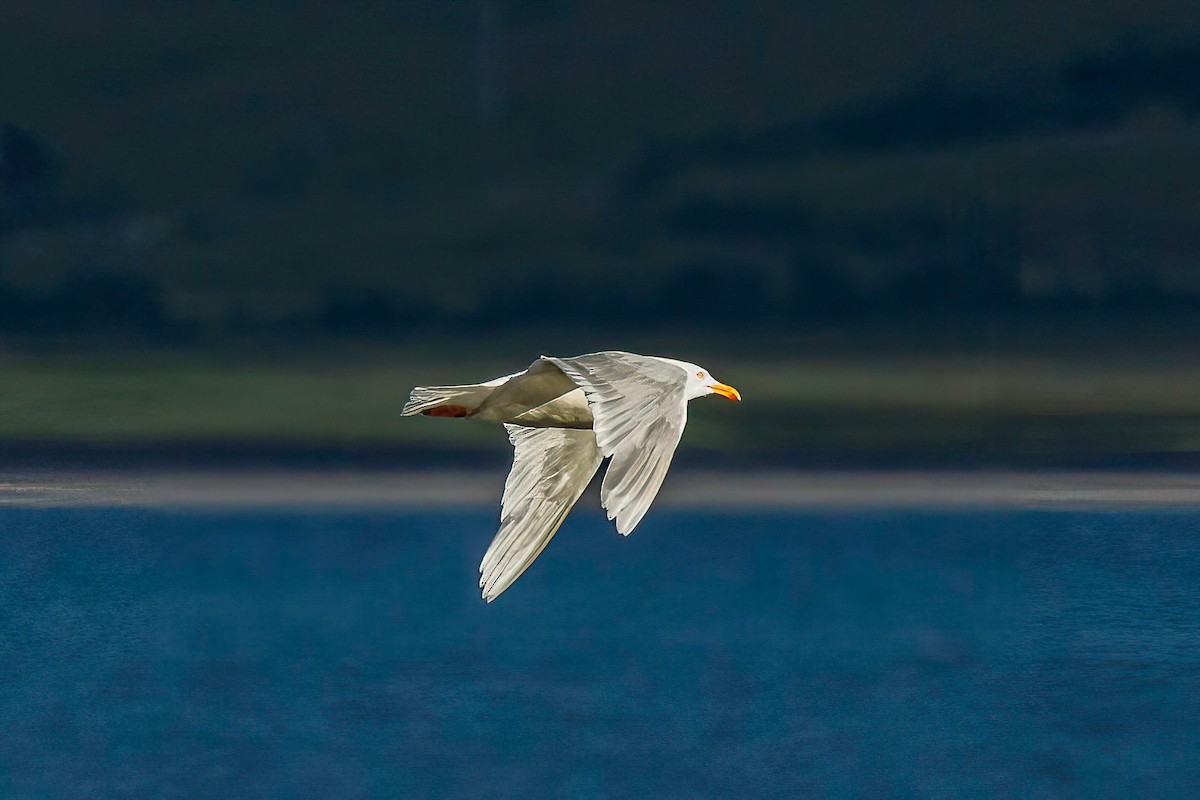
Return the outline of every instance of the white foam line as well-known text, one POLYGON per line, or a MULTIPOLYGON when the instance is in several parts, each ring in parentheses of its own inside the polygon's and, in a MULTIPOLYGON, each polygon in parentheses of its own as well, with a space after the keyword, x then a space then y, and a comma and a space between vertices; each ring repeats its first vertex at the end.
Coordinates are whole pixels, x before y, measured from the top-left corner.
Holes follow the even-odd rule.
MULTIPOLYGON (((746 471, 734 473, 679 471, 669 476, 655 507, 728 509, 1017 508, 1089 508, 1200 507, 1200 473, 1081 471, 1034 472, 1030 471, 746 471)), ((426 473, 377 471, 176 471, 161 473, 95 473, 7 475, 0 483, 0 508, 29 507, 263 508, 372 507, 407 509, 497 508, 504 483, 504 472, 440 471, 426 473)), ((582 504, 597 504, 595 495, 585 495, 582 504)))

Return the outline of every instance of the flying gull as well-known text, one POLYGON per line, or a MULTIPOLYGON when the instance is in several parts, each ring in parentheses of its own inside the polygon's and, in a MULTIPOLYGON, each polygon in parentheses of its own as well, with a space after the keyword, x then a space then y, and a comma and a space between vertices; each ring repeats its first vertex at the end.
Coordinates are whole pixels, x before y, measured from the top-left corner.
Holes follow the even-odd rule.
POLYGON ((504 425, 516 452, 504 487, 500 528, 480 564, 482 596, 489 603, 506 590, 529 567, 547 545, 605 458, 611 459, 602 483, 601 502, 620 534, 628 536, 641 521, 659 490, 686 423, 688 401, 712 393, 740 401, 739 391, 714 379, 706 369, 685 361, 608 350, 569 358, 540 357, 527 370, 479 384, 414 388, 402 414, 474 419, 504 425))

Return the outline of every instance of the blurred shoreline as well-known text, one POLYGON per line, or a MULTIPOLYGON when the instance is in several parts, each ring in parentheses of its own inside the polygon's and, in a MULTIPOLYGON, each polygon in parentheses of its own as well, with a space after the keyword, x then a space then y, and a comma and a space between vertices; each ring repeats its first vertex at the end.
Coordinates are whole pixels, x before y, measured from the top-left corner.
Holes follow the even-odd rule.
MULTIPOLYGON (((1200 508, 1200 471, 1016 469, 789 469, 710 469, 679 469, 669 476, 655 506, 667 508, 720 511, 753 510, 958 509, 1135 510, 1141 508, 1200 508)), ((107 507, 179 509, 310 509, 333 508, 416 510, 497 509, 506 470, 431 469, 423 471, 386 469, 178 469, 164 470, 60 470, 30 469, 6 472, 0 480, 0 508, 107 507)), ((581 503, 598 508, 595 481, 581 503)))
MULTIPOLYGON (((1096 340, 1076 353, 1033 348, 1009 352, 952 352, 897 345, 837 352, 818 341, 741 340, 742 352, 721 354, 709 343, 647 342, 625 345, 641 352, 685 354, 742 390, 746 402, 701 401, 689 417, 687 435, 677 456, 679 467, 704 468, 716 462, 738 468, 840 469, 979 468, 1072 468, 1200 470, 1200 365, 1194 350, 1163 338, 1155 348, 1096 340)), ((399 410, 413 385, 465 382, 518 370, 540 351, 586 352, 583 343, 542 348, 528 342, 510 348, 493 343, 479 351, 428 352, 373 350, 249 356, 235 363, 206 354, 179 352, 34 355, 0 357, 0 473, 28 468, 53 470, 171 469, 343 469, 506 468, 512 454, 502 432, 484 426, 400 417, 399 410)))

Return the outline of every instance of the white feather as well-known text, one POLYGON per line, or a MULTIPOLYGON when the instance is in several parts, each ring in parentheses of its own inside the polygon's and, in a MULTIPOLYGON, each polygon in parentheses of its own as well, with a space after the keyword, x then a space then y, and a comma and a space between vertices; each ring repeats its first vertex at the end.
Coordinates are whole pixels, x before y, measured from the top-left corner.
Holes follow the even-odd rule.
POLYGON ((644 516, 659 491, 686 424, 686 390, 688 371, 677 362, 616 351, 610 351, 569 358, 547 358, 584 390, 592 410, 596 439, 603 455, 611 459, 602 487, 601 499, 610 519, 615 519, 618 532, 625 536, 631 533, 644 516))
POLYGON ((483 598, 490 602, 507 589, 533 562, 552 538, 598 468, 602 459, 592 430, 560 428, 535 428, 505 425, 515 449, 513 464, 506 482, 502 503, 501 526, 480 565, 483 598))

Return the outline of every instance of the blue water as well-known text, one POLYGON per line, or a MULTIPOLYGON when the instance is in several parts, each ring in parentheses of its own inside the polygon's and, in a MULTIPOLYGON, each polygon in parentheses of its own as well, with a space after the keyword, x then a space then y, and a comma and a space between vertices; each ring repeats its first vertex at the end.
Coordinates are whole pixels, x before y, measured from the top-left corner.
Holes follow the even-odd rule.
POLYGON ((596 513, 577 512, 529 573, 491 607, 479 601, 475 568, 495 524, 490 513, 177 513, 106 510, 27 510, 0 514, 0 795, 5 798, 210 797, 216 798, 567 797, 1197 797, 1200 777, 1200 514, 1181 513, 652 514, 634 536, 621 540, 596 513))

